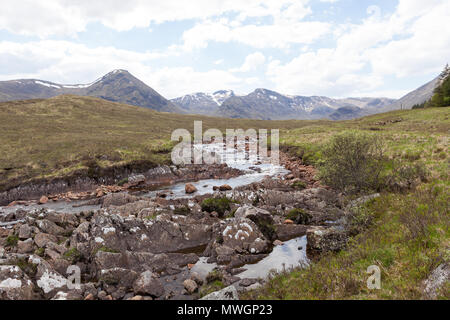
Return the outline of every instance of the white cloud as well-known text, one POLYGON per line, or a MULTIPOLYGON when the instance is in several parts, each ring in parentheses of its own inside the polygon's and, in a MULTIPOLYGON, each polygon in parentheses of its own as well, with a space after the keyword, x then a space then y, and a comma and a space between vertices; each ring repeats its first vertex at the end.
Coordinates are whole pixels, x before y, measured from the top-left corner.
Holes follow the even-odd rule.
POLYGON ((193 0, 189 1, 169 0, 162 1, 158 0, 104 0, 100 1, 84 0, 2 0, 2 8, 0 12, 0 29, 5 29, 13 33, 25 35, 35 35, 43 38, 53 35, 73 35, 86 29, 87 24, 94 22, 99 22, 106 26, 118 31, 129 30, 136 27, 149 27, 151 23, 158 23, 191 19, 202 19, 209 18, 232 12, 239 14, 241 18, 252 17, 270 16, 279 12, 284 7, 298 8, 296 13, 305 14, 299 11, 309 0, 248 0, 244 1, 238 0, 193 0))
POLYGON ((265 56, 260 52, 256 52, 252 54, 250 54, 246 57, 244 62, 242 66, 239 68, 229 70, 232 72, 247 72, 252 71, 256 69, 260 66, 264 64, 266 60, 265 56))
MULTIPOLYGON (((275 60, 268 64, 267 75, 279 91, 295 94, 299 93, 338 96, 345 96, 365 94, 369 92, 380 93, 380 89, 384 84, 385 77, 390 76, 405 77, 409 76, 437 74, 450 57, 450 29, 445 27, 445 22, 450 15, 450 2, 433 0, 429 1, 411 0, 401 0, 394 14, 384 17, 379 10, 372 9, 368 11, 371 15, 360 25, 348 24, 335 28, 336 44, 334 48, 312 50, 302 53, 290 61, 285 63, 275 60)), ((396 98, 401 92, 397 90, 382 90, 396 98)))

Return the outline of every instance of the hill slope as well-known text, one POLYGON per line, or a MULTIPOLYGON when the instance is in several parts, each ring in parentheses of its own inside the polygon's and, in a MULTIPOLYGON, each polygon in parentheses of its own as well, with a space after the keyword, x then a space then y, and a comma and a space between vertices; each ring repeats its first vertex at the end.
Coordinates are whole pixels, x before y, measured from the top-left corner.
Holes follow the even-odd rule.
POLYGON ((5 81, 0 81, 0 102, 18 100, 45 98, 49 98, 63 94, 67 94, 96 97, 111 101, 149 108, 159 111, 184 113, 183 111, 162 96, 154 90, 125 70, 115 70, 90 84, 68 85, 64 85, 41 80, 32 79, 28 79, 5 81))
POLYGON ((409 93, 384 109, 384 111, 397 110, 402 109, 400 108, 407 109, 411 109, 415 105, 419 105, 429 100, 433 95, 434 90, 440 81, 438 77, 415 90, 409 93))

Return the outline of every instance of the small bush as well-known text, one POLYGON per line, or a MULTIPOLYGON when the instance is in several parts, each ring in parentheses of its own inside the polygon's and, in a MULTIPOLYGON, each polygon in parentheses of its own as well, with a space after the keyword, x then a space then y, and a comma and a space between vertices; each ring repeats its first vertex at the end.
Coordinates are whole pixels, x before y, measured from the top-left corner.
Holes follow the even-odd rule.
POLYGON ((220 217, 224 216, 225 212, 231 210, 231 206, 230 205, 233 201, 227 198, 208 198, 210 199, 205 199, 201 204, 201 206, 202 210, 210 213, 214 211, 218 213, 220 217))
POLYGON ((79 261, 82 257, 82 254, 75 248, 71 248, 73 249, 70 249, 63 254, 64 259, 65 259, 71 262, 71 263, 75 263, 79 261))
POLYGON ((6 246, 9 247, 13 247, 17 246, 19 240, 18 236, 14 235, 13 235, 6 237, 6 246))
POLYGON ((121 179, 118 183, 119 186, 122 186, 126 184, 127 182, 128 184, 128 178, 123 178, 125 179, 121 179))
POLYGON ((37 249, 36 249, 34 253, 39 256, 42 257, 44 257, 45 253, 45 249, 43 248, 39 248, 37 249))
POLYGON ((419 182, 427 182, 429 176, 429 172, 423 162, 415 162, 417 163, 410 164, 394 163, 392 172, 386 179, 386 184, 389 189, 396 192, 407 191, 415 188, 419 182))
POLYGON ((383 145, 381 141, 378 137, 363 133, 352 131, 348 131, 337 135, 325 146, 323 153, 323 160, 320 169, 320 178, 328 185, 343 192, 352 193, 358 193, 371 190, 378 190, 382 182, 382 172, 384 168, 385 158, 383 154, 383 145))
POLYGON ((298 190, 302 190, 306 188, 307 186, 305 182, 301 181, 296 181, 298 182, 294 182, 291 186, 293 186, 291 187, 298 190))
POLYGON ((308 225, 311 221, 312 217, 311 214, 308 213, 302 209, 298 208, 290 210, 285 218, 292 220, 297 224, 308 225))
POLYGON ((191 209, 187 206, 181 206, 183 207, 179 207, 175 208, 174 213, 176 215, 181 215, 186 216, 190 214, 191 213, 191 209))
POLYGON ((34 276, 36 274, 37 270, 37 265, 30 263, 25 259, 21 258, 14 261, 13 264, 17 266, 25 273, 30 276, 34 276))
POLYGON ((225 288, 225 286, 222 281, 216 280, 201 287, 199 291, 199 296, 202 297, 203 297, 213 292, 218 291, 224 288, 225 288))
POLYGON ((272 241, 276 239, 277 237, 276 231, 274 225, 270 223, 264 221, 258 220, 259 221, 254 221, 258 228, 261 232, 267 239, 272 241))
POLYGON ((217 269, 215 269, 208 273, 208 274, 206 277, 206 283, 211 283, 215 281, 222 281, 223 279, 223 275, 221 271, 217 269))

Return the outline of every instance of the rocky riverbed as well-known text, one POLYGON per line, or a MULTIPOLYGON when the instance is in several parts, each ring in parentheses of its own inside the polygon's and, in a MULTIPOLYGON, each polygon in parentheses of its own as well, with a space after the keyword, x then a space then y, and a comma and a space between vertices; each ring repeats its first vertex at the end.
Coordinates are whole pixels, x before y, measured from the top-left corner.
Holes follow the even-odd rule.
MULTIPOLYGON (((225 287, 235 299, 240 291, 254 288, 260 284, 272 269, 278 270, 307 264, 309 260, 324 251, 338 251, 345 245, 347 236, 342 224, 345 212, 341 196, 321 185, 314 179, 315 169, 281 154, 281 167, 260 163, 190 167, 160 167, 140 175, 131 175, 124 187, 100 187, 90 192, 62 194, 42 197, 33 201, 19 201, 0 209, 0 299, 106 299, 110 300, 125 299, 143 300, 158 299, 197 299, 211 292, 225 287), (74 289, 70 287, 73 265, 80 271, 81 286, 74 289), (180 181, 195 181, 191 189, 180 181)), ((224 298, 219 291, 205 298, 224 298)))

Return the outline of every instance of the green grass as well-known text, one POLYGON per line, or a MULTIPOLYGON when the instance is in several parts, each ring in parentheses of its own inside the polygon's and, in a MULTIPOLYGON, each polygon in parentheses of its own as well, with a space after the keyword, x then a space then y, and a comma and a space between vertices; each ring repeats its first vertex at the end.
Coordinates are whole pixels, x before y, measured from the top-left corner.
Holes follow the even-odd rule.
MULTIPOLYGON (((262 289, 248 293, 243 298, 250 299, 422 299, 422 281, 428 277, 432 270, 449 258, 449 188, 442 183, 423 186, 416 191, 406 195, 392 194, 383 194, 382 197, 372 202, 368 207, 374 218, 372 225, 365 231, 352 239, 347 249, 337 254, 326 255, 306 269, 300 269, 275 275, 262 289), (381 269, 381 290, 368 290, 366 283, 368 278, 367 267, 375 265, 381 269)), ((443 293, 442 298, 450 298, 449 291, 443 293)))

